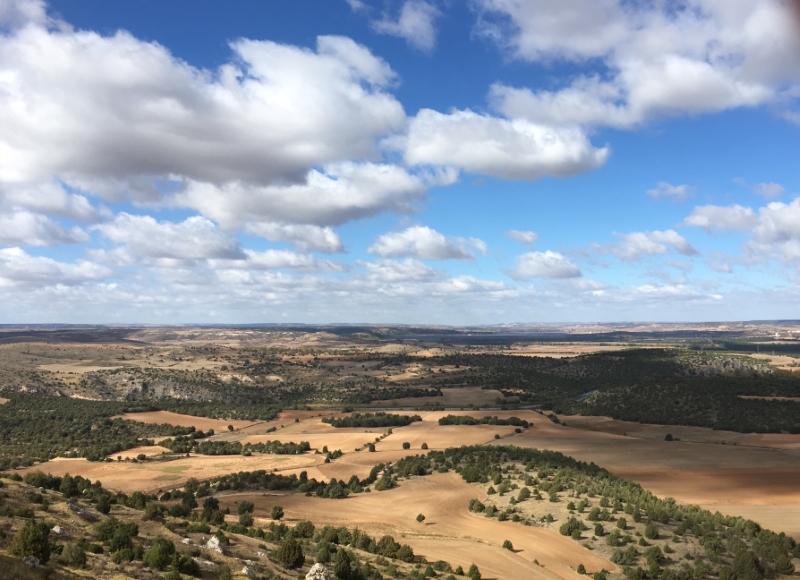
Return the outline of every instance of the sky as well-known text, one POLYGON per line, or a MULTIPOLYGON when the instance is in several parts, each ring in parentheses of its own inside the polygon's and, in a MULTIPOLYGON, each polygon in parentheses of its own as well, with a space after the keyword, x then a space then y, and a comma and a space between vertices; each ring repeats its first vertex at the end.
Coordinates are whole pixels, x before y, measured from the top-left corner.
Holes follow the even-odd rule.
POLYGON ((210 1, 0 0, 0 323, 391 323, 467 325, 543 322, 693 322, 800 318, 800 2, 782 0, 269 0, 210 1))

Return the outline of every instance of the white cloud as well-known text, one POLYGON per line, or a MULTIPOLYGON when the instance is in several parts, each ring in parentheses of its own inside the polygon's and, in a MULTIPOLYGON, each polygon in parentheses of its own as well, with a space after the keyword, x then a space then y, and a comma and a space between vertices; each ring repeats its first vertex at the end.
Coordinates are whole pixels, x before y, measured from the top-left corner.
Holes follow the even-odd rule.
POLYGON ((767 199, 772 199, 780 196, 785 193, 785 189, 782 185, 775 183, 760 183, 753 186, 753 192, 767 199))
POLYGON ((339 253, 344 252, 344 246, 340 236, 329 227, 322 227, 311 225, 304 225, 256 222, 245 224, 245 231, 273 241, 287 241, 302 250, 314 250, 325 253, 339 253))
POLYGON ((348 271, 344 265, 326 260, 318 260, 311 255, 282 250, 269 249, 263 251, 243 250, 244 258, 236 260, 218 259, 208 260, 208 265, 213 269, 255 270, 288 269, 307 272, 325 271, 340 272, 348 271))
POLYGON ((526 231, 510 230, 505 233, 506 237, 512 240, 516 241, 520 243, 529 245, 535 243, 539 238, 538 234, 531 231, 526 231))
POLYGON ((682 202, 694 194, 694 188, 686 184, 674 186, 667 182, 662 181, 658 183, 656 187, 646 191, 647 194, 654 199, 665 198, 670 198, 677 202, 682 202))
POLYGON ((405 159, 410 165, 429 164, 454 166, 473 172, 509 179, 534 180, 546 175, 555 176, 567 176, 594 169, 604 164, 609 154, 608 148, 594 148, 584 133, 576 127, 556 127, 532 123, 522 120, 509 120, 477 114, 469 110, 460 111, 444 114, 424 108, 410 122, 405 159))
POLYGON ((747 230, 754 226, 758 219, 752 208, 742 206, 737 204, 732 206, 724 207, 712 205, 701 206, 695 207, 691 214, 682 223, 689 226, 701 227, 707 231, 734 230, 747 230))
POLYGON ((800 49, 800 31, 788 2, 773 0, 754 2, 747 0, 695 0, 681 4, 662 2, 633 3, 616 0, 476 0, 483 13, 484 30, 519 58, 537 62, 567 61, 582 64, 591 59, 600 59, 610 73, 606 76, 579 76, 566 88, 548 91, 496 85, 491 92, 494 105, 508 117, 523 117, 535 123, 575 123, 628 128, 661 116, 714 112, 780 101, 800 80, 800 61, 795 57, 800 49))
POLYGON ((698 254, 697 250, 693 247, 679 234, 673 230, 659 231, 635 232, 624 234, 616 234, 622 240, 615 244, 594 244, 593 249, 600 254, 612 254, 621 260, 629 261, 638 260, 644 256, 664 254, 669 253, 671 247, 680 254, 687 256, 693 256, 698 254))
POLYGON ((518 256, 515 261, 515 268, 507 273, 514 280, 523 280, 531 278, 549 278, 553 279, 568 278, 576 278, 581 276, 580 269, 562 254, 548 250, 544 252, 532 251, 518 256))
POLYGON ((72 285, 103 279, 111 275, 111 271, 106 268, 87 261, 79 261, 73 264, 61 262, 45 257, 34 257, 19 248, 0 249, 0 287, 25 287, 29 286, 38 287, 72 285))
POLYGON ((138 216, 122 213, 112 222, 95 226, 107 238, 124 246, 125 251, 136 257, 161 259, 190 260, 215 258, 220 259, 244 259, 245 255, 238 242, 221 231, 210 221, 202 217, 191 217, 179 223, 156 221, 152 216, 138 216))
POLYGON ((99 208, 92 205, 86 196, 65 191, 64 186, 58 182, 52 181, 30 185, 26 184, 14 186, 4 186, 0 183, 0 205, 17 209, 25 209, 87 223, 100 221, 111 217, 111 212, 104 207, 99 208))
POLYGON ((307 175, 303 184, 257 186, 237 181, 218 186, 208 183, 190 181, 186 183, 185 189, 168 200, 173 206, 194 208, 226 229, 234 229, 248 222, 284 222, 324 226, 339 225, 348 221, 373 216, 388 210, 406 213, 414 213, 431 184, 422 178, 394 165, 344 162, 326 167, 322 170, 312 169, 307 175))
POLYGON ((115 200, 126 191, 135 197, 152 198, 157 192, 152 179, 178 177, 219 186, 234 181, 264 185, 278 181, 301 182, 312 167, 352 159, 378 157, 377 139, 404 126, 405 116, 401 104, 384 90, 395 82, 395 74, 385 62, 351 39, 333 36, 318 37, 315 50, 264 41, 239 40, 231 44, 233 60, 215 71, 199 70, 175 58, 161 45, 141 41, 122 31, 106 38, 93 32, 76 31, 66 25, 47 28, 35 22, 0 36, 0 184, 49 183, 55 177, 115 200))
POLYGON ((447 259, 472 260, 476 257, 467 247, 473 247, 484 253, 486 252, 486 246, 484 242, 475 238, 449 238, 438 232, 426 226, 412 226, 401 232, 394 232, 381 235, 376 240, 367 250, 370 253, 379 255, 385 258, 407 256, 428 260, 443 260, 447 259))
POLYGON ((87 242, 91 239, 84 231, 77 227, 67 229, 48 217, 22 210, 18 210, 8 214, 0 214, 0 244, 10 246, 31 246, 50 247, 65 244, 74 244, 87 242))
POLYGON ((785 261, 794 261, 800 259, 800 196, 789 203, 772 202, 754 212, 752 208, 736 205, 724 207, 711 205, 698 207, 683 221, 687 225, 701 227, 707 231, 740 231, 748 233, 752 238, 742 245, 747 255, 747 261, 754 262, 775 258, 785 261))
POLYGON ((396 21, 385 16, 382 20, 372 22, 372 27, 376 32, 403 38, 412 46, 420 50, 429 51, 435 47, 436 41, 436 34, 435 21, 442 13, 432 4, 423 0, 407 0, 403 5, 396 21))
POLYGON ((417 260, 408 258, 404 260, 381 259, 376 262, 368 262, 358 261, 358 265, 367 271, 368 277, 371 281, 381 283, 416 282, 431 282, 448 276, 440 270, 435 269, 417 260))

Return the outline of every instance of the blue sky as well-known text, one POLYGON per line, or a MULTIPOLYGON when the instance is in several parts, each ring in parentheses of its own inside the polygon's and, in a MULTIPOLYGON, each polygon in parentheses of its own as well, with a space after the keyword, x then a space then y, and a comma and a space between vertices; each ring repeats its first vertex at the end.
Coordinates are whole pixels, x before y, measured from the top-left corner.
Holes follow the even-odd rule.
POLYGON ((710 0, 630 2, 615 0, 349 0, 200 1, 0 0, 0 321, 7 323, 342 322, 467 324, 527 322, 743 320, 798 317, 800 245, 800 10, 789 0, 710 0))

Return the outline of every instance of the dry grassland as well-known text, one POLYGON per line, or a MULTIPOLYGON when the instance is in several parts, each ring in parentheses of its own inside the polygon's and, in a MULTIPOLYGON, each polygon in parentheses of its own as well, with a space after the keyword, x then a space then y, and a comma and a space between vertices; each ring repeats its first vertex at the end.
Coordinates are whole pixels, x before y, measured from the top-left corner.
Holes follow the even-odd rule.
POLYGON ((166 411, 153 411, 149 412, 127 413, 121 416, 121 418, 148 424, 166 424, 183 427, 194 427, 199 430, 204 430, 213 429, 217 432, 227 431, 228 424, 238 430, 255 424, 249 421, 230 421, 184 415, 166 411))
POLYGON ((606 559, 579 547, 576 543, 553 530, 499 521, 470 513, 467 508, 470 499, 477 498, 484 500, 486 496, 483 491, 465 482, 454 472, 403 481, 397 489, 358 495, 336 501, 293 495, 239 494, 221 497, 221 505, 233 506, 234 501, 250 500, 256 504, 256 515, 269 513, 271 506, 278 503, 284 507, 287 521, 309 519, 322 525, 357 527, 375 536, 393 535, 397 541, 411 545, 415 552, 431 561, 441 559, 466 568, 473 562, 479 566, 484 578, 531 578, 572 580, 576 577, 575 568, 582 563, 591 572, 605 568, 612 571, 616 567, 606 559), (515 552, 500 547, 506 538, 514 544, 515 552), (415 518, 419 512, 427 516, 424 524, 416 523, 415 518))

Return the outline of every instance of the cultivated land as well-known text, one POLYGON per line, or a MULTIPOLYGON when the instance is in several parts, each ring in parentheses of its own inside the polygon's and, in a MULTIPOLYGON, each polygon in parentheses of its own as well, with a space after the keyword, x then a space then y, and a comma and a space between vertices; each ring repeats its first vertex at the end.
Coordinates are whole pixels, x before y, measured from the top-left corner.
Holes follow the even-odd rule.
MULTIPOLYGON (((800 343, 749 338, 758 328, 717 329, 713 339, 692 337, 712 330, 671 329, 655 335, 642 328, 614 329, 608 341, 573 334, 560 341, 526 342, 499 332, 468 336, 439 329, 309 329, 151 329, 82 331, 82 343, 67 331, 0 336, 0 426, 3 443, 0 459, 17 474, 46 473, 86 477, 112 492, 155 494, 208 482, 237 473, 261 471, 287 477, 306 477, 321 482, 367 480, 376 465, 400 465, 408 455, 440 452, 462 446, 504 446, 552 450, 601 467, 660 496, 732 516, 742 516, 800 541, 800 378, 793 375, 800 343), (323 419, 352 416, 353 410, 420 417, 406 426, 335 428, 323 419), (439 425, 447 415, 504 420, 515 417, 532 425, 439 425), (307 443, 310 451, 300 454, 258 451, 273 443, 307 443), (437 345, 419 339, 435 332, 437 345), (650 415, 667 424, 644 421, 650 415)), ((429 562, 444 560, 465 569, 475 562, 485 578, 573 578, 580 563, 591 573, 606 569, 609 578, 622 577, 626 564, 612 564, 615 549, 587 531, 579 542, 559 533, 559 526, 578 513, 568 510, 574 489, 551 503, 543 484, 541 501, 509 502, 517 494, 489 494, 492 482, 470 482, 451 471, 400 479, 394 489, 357 493, 339 501, 284 489, 228 490, 217 493, 222 509, 253 501, 256 526, 267 526, 272 505, 283 505, 288 525, 309 519, 317 526, 357 528, 377 538, 389 534, 429 562), (489 518, 467 509, 473 498, 516 516, 520 523, 489 518)), ((725 554, 704 556, 699 536, 672 543, 648 542, 671 551, 658 569, 679 571, 684 562, 716 568, 732 564, 725 554)), ((414 577, 426 567, 384 568, 368 550, 355 556, 383 570, 383 577, 414 577)), ((644 546, 630 564, 657 578, 644 562, 644 546)), ((645 532, 646 518, 626 531, 633 541, 645 532)), ((0 520, 8 539, 24 522, 0 520)), ((519 474, 514 485, 525 486, 524 465, 507 464, 519 474)), ((264 565, 277 577, 292 576, 285 568, 264 565)), ((140 568, 128 577, 160 577, 140 568)), ((258 542, 244 536, 238 542, 255 550, 258 542)), ((313 542, 305 548, 310 563, 315 549, 313 542)), ((228 524, 237 526, 237 515, 228 515, 228 524)), ((278 532, 272 550, 286 538, 278 532)), ((594 507, 599 498, 583 496, 594 507)), ((200 575, 217 579, 211 569, 200 575)))

